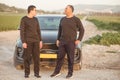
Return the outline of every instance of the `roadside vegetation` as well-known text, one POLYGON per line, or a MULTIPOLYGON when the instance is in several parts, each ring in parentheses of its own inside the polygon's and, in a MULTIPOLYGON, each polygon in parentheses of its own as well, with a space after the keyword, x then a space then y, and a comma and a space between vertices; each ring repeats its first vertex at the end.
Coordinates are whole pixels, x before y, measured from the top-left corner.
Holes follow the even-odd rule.
POLYGON ((23 14, 7 13, 0 13, 0 32, 3 31, 13 30, 17 30, 18 26, 19 26, 20 20, 23 15, 23 14))
MULTIPOLYGON (((12 13, 4 12, 0 12, 0 32, 3 31, 16 30, 17 30, 18 27, 20 23, 20 19, 26 14, 24 13, 12 13)), ((85 16, 78 15, 77 16, 81 19, 85 16)))
POLYGON ((96 44, 109 46, 112 45, 120 45, 120 17, 116 16, 91 16, 86 19, 94 23, 99 30, 102 30, 115 31, 115 33, 110 32, 104 33, 101 35, 97 35, 93 37, 88 40, 84 41, 84 43, 91 44, 96 44))
POLYGON ((92 44, 96 44, 109 46, 112 45, 120 45, 120 32, 116 33, 104 33, 101 35, 97 35, 93 37, 88 40, 87 40, 83 43, 92 44))
POLYGON ((120 31, 120 17, 118 16, 91 16, 86 19, 92 22, 96 25, 99 30, 109 30, 116 31, 120 31))
MULTIPOLYGON (((27 9, 16 8, 18 7, 13 6, 9 6, 5 4, 0 3, 0 32, 3 31, 13 30, 17 30, 18 27, 20 23, 20 19, 23 18, 21 17, 25 15, 27 11, 25 10, 27 9)), ((58 14, 58 12, 54 12, 53 10, 53 12, 41 10, 37 10, 38 13, 41 14, 39 13, 46 14, 58 14)))
POLYGON ((77 14, 76 16, 81 19, 84 19, 82 18, 86 16, 84 15, 77 14))

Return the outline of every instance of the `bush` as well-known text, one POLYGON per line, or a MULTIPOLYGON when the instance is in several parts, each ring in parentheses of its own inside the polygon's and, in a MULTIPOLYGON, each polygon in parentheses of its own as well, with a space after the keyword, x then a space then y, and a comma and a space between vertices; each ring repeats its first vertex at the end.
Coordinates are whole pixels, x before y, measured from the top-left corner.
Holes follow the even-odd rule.
POLYGON ((110 30, 119 31, 120 33, 120 23, 114 22, 105 22, 95 19, 87 19, 92 22, 96 25, 98 29, 103 30, 110 30))
POLYGON ((100 43, 100 41, 102 37, 100 35, 96 35, 95 37, 90 38, 90 39, 85 41, 84 43, 91 44, 96 44, 100 43))
POLYGON ((104 45, 108 46, 117 44, 120 45, 120 33, 103 33, 102 36, 98 35, 96 35, 96 36, 91 38, 88 40, 84 41, 84 43, 91 44, 95 44, 104 45))

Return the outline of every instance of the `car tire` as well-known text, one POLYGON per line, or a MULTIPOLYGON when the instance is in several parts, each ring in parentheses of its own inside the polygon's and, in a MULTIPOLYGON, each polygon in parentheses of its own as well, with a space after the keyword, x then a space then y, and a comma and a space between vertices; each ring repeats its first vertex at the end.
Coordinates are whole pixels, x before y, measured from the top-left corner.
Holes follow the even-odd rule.
MULTIPOLYGON (((76 47, 74 58, 74 69, 76 70, 80 70, 82 67, 82 53, 81 49, 77 48, 76 47)), ((68 65, 67 56, 66 54, 64 61, 64 64, 67 65, 68 65)))
POLYGON ((13 59, 14 65, 17 70, 22 70, 23 69, 23 65, 22 65, 18 63, 16 58, 17 54, 17 47, 15 47, 14 55, 13 59))
POLYGON ((80 63, 82 59, 82 53, 81 49, 77 48, 75 51, 74 60, 74 64, 80 63))
POLYGON ((18 70, 23 70, 24 69, 23 65, 17 65, 14 67, 18 70))
POLYGON ((75 52, 74 63, 74 69, 76 70, 80 70, 82 67, 82 53, 81 49, 77 48, 75 52))
POLYGON ((77 63, 76 65, 75 63, 73 69, 76 70, 80 70, 82 68, 81 64, 77 63))

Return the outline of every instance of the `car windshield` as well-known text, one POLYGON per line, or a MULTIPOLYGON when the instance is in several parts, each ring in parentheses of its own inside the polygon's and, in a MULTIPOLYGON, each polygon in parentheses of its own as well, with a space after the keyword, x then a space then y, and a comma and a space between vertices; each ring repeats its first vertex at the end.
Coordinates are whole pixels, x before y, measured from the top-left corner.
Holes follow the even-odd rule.
POLYGON ((58 17, 54 16, 56 17, 48 16, 40 16, 39 18, 38 16, 38 20, 40 25, 41 30, 57 30, 59 27, 60 19, 63 17, 58 17))

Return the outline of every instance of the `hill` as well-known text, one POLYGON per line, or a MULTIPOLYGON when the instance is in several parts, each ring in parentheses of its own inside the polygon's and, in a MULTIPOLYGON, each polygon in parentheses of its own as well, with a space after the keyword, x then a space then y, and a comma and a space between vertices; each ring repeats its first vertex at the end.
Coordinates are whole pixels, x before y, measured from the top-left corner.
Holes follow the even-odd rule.
MULTIPOLYGON (((26 9, 17 8, 14 6, 11 7, 5 4, 0 3, 0 12, 7 12, 20 13, 26 13, 26 9)), ((38 10, 37 11, 38 13, 43 14, 59 14, 59 13, 55 11, 49 12, 51 11, 38 10)))
POLYGON ((14 6, 11 7, 4 4, 0 3, 0 12, 11 12, 20 13, 27 12, 23 9, 14 7, 14 6))
MULTIPOLYGON (((104 13, 120 13, 120 5, 93 5, 81 4, 77 4, 79 5, 74 5, 75 11, 75 13, 85 13, 86 14, 91 12, 104 13)), ((62 9, 60 10, 57 11, 62 13, 64 9, 62 9)))

